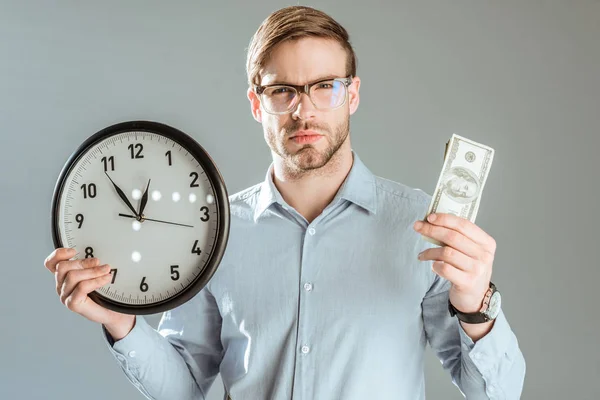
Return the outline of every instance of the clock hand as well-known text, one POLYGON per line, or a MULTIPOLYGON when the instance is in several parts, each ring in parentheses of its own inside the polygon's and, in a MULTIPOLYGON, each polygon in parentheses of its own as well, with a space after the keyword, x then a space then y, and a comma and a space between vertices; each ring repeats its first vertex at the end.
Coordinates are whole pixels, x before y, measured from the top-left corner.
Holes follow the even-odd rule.
POLYGON ((143 215, 144 210, 147 203, 148 196, 148 192, 150 181, 150 179, 149 179, 146 190, 145 191, 141 198, 141 201, 139 211, 137 214, 138 216, 142 217, 143 215))
MULTIPOLYGON (((189 227, 193 228, 193 226, 189 225, 171 222, 153 219, 147 218, 142 218, 141 220, 142 222, 146 220, 149 221, 158 222, 168 224, 176 225, 180 226, 189 227)), ((134 216, 120 213, 117 215, 124 217, 138 219, 136 218, 138 217, 134 216)))
POLYGON ((131 204, 122 190, 115 184, 105 170, 106 177, 107 176, 113 185, 119 196, 125 203, 129 208, 135 215, 134 219, 135 218, 139 218, 139 216, 132 205, 131 204))

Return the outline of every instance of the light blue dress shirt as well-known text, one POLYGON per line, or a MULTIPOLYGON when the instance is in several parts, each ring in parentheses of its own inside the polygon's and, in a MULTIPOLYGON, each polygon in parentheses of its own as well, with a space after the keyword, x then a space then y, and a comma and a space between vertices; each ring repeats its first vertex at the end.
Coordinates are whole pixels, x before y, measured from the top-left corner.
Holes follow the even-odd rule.
POLYGON ((204 399, 219 372, 232 400, 309 400, 425 399, 424 348, 428 342, 457 387, 470 399, 519 399, 525 374, 525 361, 504 313, 500 313, 490 333, 475 343, 467 336, 456 318, 450 316, 447 305, 450 283, 431 271, 431 263, 417 260, 418 252, 433 246, 413 230, 413 224, 426 214, 431 197, 425 192, 373 175, 354 152, 353 167, 334 199, 311 224, 285 202, 273 183, 271 164, 264 182, 230 196, 231 227, 228 245, 219 268, 206 287, 187 303, 163 314, 157 332, 139 315, 134 327, 126 337, 114 343, 103 327, 103 337, 128 379, 149 399, 164 400, 204 399))

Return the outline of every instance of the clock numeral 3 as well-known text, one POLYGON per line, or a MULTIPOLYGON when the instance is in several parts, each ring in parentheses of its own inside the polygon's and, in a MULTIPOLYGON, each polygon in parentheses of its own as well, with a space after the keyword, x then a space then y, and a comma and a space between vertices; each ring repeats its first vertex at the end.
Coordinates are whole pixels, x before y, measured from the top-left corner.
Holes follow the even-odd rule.
POLYGON ((92 198, 96 197, 97 192, 96 189, 96 185, 93 183, 87 184, 89 185, 83 184, 81 187, 82 190, 84 195, 84 198, 88 198, 88 195, 91 199, 92 198))
POLYGON ((198 241, 199 240, 195 240, 193 247, 191 251, 193 253, 195 253, 200 256, 201 252, 200 248, 197 247, 198 241))
POLYGON ((86 247, 85 252, 85 258, 90 258, 94 257, 93 252, 93 248, 91 247, 86 247))
POLYGON ((117 269, 112 269, 109 271, 113 274, 111 284, 114 284, 115 282, 116 277, 117 273, 117 269))
POLYGON ((140 285, 140 289, 143 293, 144 292, 148 291, 148 285, 145 281, 146 277, 143 277, 143 278, 140 285))
POLYGON ((84 220, 84 216, 81 214, 77 214, 75 219, 77 220, 75 221, 79 223, 78 229, 80 229, 82 225, 84 220))
POLYGON ((114 156, 109 156, 111 157, 104 157, 100 160, 103 162, 104 166, 104 170, 105 172, 108 171, 109 163, 110 165, 111 172, 115 170, 114 163, 114 156))
POLYGON ((179 271, 175 270, 180 267, 178 266, 180 265, 173 265, 169 268, 171 268, 171 279, 175 281, 179 279, 180 276, 179 271))
POLYGON ((190 186, 191 187, 196 187, 200 186, 195 182, 198 180, 198 173, 196 172, 191 172, 189 176, 194 178, 191 183, 190 186))
POLYGON ((145 157, 141 154, 143 150, 143 146, 141 143, 137 143, 136 145, 135 143, 135 148, 137 151, 137 153, 134 152, 134 145, 132 144, 129 145, 128 148, 130 150, 130 154, 132 159, 138 159, 143 158, 145 157))
POLYGON ((201 216, 201 221, 206 222, 209 220, 209 213, 208 215, 209 210, 207 206, 204 206, 200 208, 200 212, 201 210, 204 214, 202 218, 201 216))

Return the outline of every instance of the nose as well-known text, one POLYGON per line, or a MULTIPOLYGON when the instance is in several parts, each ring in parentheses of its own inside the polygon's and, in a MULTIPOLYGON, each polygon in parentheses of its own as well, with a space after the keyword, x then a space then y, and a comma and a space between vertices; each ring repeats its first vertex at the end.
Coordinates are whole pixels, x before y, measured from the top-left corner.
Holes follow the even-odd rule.
POLYGON ((317 111, 309 97, 306 93, 301 93, 299 98, 295 109, 292 114, 293 119, 302 119, 304 120, 312 118, 316 115, 316 111, 317 111))

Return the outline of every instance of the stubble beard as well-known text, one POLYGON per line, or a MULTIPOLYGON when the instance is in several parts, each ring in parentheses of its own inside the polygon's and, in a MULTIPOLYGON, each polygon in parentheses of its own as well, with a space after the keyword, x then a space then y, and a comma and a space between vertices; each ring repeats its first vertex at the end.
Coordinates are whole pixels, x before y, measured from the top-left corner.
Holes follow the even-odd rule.
POLYGON ((322 125, 293 120, 288 126, 283 127, 282 132, 277 136, 271 129, 267 128, 267 140, 270 148, 274 152, 283 160, 283 172, 288 179, 297 179, 309 175, 317 175, 326 174, 328 170, 335 167, 336 156, 339 150, 348 138, 349 132, 349 116, 345 121, 337 125, 333 130, 333 135, 330 129, 326 125, 322 125), (290 135, 299 130, 313 130, 325 135, 321 140, 327 141, 328 145, 324 150, 318 150, 315 144, 306 144, 299 149, 292 152, 288 151, 286 144, 290 135))

